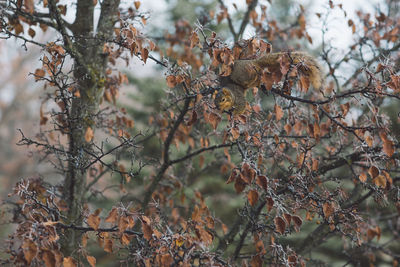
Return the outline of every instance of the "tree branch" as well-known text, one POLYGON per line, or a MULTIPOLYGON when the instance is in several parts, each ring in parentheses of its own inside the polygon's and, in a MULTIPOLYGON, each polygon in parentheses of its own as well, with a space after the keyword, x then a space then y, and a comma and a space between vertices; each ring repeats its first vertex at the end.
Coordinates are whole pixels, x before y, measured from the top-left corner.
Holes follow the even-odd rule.
POLYGON ((252 0, 252 2, 250 3, 240 26, 240 28, 235 40, 236 41, 239 39, 237 38, 241 38, 245 30, 247 25, 249 22, 250 14, 256 7, 258 3, 258 0, 252 0))
POLYGON ((157 187, 163 176, 165 172, 171 164, 169 157, 169 149, 174 136, 179 126, 183 121, 185 116, 189 109, 190 103, 193 98, 186 98, 182 109, 172 128, 170 130, 164 144, 163 152, 163 163, 160 168, 157 174, 145 194, 142 208, 145 210, 147 209, 147 206, 151 199, 153 193, 157 187))

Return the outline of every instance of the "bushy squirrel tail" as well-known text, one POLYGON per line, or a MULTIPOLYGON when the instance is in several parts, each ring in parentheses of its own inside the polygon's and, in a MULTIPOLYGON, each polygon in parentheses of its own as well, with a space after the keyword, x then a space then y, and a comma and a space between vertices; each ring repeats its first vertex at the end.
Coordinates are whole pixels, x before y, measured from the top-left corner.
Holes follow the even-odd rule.
POLYGON ((261 68, 259 69, 269 68, 271 72, 275 71, 280 70, 280 58, 285 56, 288 57, 289 61, 294 64, 298 64, 301 63, 298 68, 303 75, 307 76, 310 82, 315 89, 320 89, 324 84, 324 77, 322 68, 315 58, 304 52, 279 52, 277 53, 272 53, 266 54, 256 60, 256 64, 261 68))

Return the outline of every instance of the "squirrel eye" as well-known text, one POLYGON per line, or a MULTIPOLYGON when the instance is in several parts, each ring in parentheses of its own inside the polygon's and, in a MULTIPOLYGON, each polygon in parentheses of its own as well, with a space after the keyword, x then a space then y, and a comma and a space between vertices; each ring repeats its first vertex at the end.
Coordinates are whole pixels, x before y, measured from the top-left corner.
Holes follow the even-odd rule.
POLYGON ((225 102, 226 100, 226 98, 222 98, 222 102, 225 102))

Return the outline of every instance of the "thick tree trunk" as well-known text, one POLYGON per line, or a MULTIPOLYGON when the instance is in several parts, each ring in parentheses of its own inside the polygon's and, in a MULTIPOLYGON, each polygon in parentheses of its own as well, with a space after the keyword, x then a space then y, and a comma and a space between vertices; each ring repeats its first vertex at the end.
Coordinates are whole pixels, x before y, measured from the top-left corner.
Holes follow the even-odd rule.
MULTIPOLYGON (((87 164, 90 159, 87 152, 92 151, 92 147, 91 143, 85 140, 85 133, 89 126, 94 132, 96 117, 104 91, 107 62, 108 55, 103 53, 103 47, 107 40, 112 36, 114 24, 117 20, 119 1, 113 0, 106 0, 102 1, 101 12, 96 35, 94 33, 93 13, 94 11, 93 1, 79 0, 77 3, 77 9, 76 18, 73 27, 74 40, 73 47, 77 51, 80 58, 74 58, 74 77, 81 97, 73 99, 70 114, 69 148, 70 156, 68 164, 68 172, 65 179, 63 196, 68 205, 67 219, 69 224, 79 225, 83 224, 82 207, 85 202, 85 196, 87 164)), ((61 246, 64 256, 68 256, 78 247, 81 240, 81 235, 78 231, 66 230, 62 238, 61 246)))

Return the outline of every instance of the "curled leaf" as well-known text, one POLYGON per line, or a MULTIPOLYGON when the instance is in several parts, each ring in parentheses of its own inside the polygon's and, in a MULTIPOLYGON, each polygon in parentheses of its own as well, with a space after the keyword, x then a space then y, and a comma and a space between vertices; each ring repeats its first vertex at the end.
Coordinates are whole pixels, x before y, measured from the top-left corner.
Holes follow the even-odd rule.
POLYGON ((276 216, 274 220, 276 231, 277 231, 281 234, 284 234, 286 228, 286 224, 285 220, 282 217, 278 216, 277 217, 276 216))

